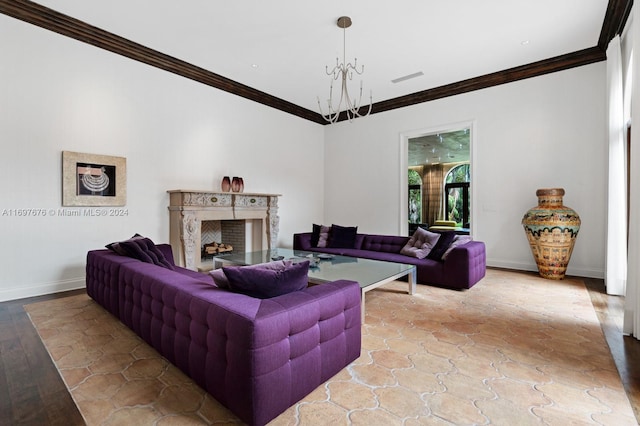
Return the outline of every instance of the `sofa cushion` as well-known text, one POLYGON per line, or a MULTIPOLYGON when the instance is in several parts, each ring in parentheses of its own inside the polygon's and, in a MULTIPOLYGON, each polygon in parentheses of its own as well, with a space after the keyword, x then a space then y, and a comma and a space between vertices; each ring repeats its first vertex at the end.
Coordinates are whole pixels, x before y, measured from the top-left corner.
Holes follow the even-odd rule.
POLYGON ((230 290, 253 297, 264 299, 278 296, 306 288, 308 284, 308 279, 309 261, 304 261, 297 263, 290 263, 285 265, 280 269, 274 269, 270 264, 264 264, 248 266, 232 267, 223 267, 222 269, 228 281, 230 290))
POLYGON ((435 245, 427 256, 428 259, 437 260, 442 260, 442 256, 446 251, 449 247, 451 243, 454 239, 456 235, 452 230, 448 232, 442 232, 440 237, 437 241, 435 245))
POLYGON ((136 233, 134 236, 127 240, 111 243, 106 245, 107 248, 121 255, 137 259, 147 263, 151 263, 169 269, 174 269, 173 265, 167 260, 162 252, 158 249, 153 241, 136 233))
POLYGON ((435 245, 440 237, 441 234, 427 231, 427 230, 421 228, 417 228, 413 235, 409 240, 405 246, 401 249, 400 253, 407 256, 415 257, 419 259, 424 259, 429 253, 435 245))
POLYGON ((454 248, 467 243, 471 241, 472 240, 470 236, 468 235, 456 235, 451 243, 447 249, 443 254, 441 257, 442 260, 446 260, 446 259, 449 254, 454 248))
POLYGON ((330 234, 329 243, 327 247, 334 248, 352 248, 355 246, 357 230, 357 226, 355 227, 345 227, 338 225, 332 224, 330 234))

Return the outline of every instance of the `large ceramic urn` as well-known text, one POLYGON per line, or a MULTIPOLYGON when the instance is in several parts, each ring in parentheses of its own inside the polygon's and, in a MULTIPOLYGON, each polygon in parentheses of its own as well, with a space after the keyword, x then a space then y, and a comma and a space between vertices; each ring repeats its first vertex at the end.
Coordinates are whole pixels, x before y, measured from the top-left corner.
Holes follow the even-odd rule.
POLYGON ((553 188, 549 189, 538 189, 536 193, 538 200, 538 205, 528 210, 521 220, 540 274, 544 278, 560 280, 564 278, 565 274, 580 227, 581 221, 578 214, 572 209, 563 205, 564 188, 553 188))

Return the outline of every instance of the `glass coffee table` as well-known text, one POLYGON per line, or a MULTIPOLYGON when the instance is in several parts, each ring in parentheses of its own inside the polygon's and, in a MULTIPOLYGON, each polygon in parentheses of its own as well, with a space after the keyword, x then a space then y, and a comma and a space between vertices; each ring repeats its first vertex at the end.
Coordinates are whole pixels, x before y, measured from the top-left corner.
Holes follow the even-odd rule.
POLYGON ((279 248, 270 250, 242 253, 234 253, 217 255, 213 259, 215 269, 227 265, 252 265, 269 262, 275 260, 289 260, 300 261, 306 259, 312 260, 312 265, 309 269, 309 283, 318 284, 342 279, 346 280, 357 281, 361 289, 361 310, 362 320, 364 324, 365 312, 365 293, 404 276, 408 276, 408 294, 414 294, 416 287, 416 267, 413 265, 367 259, 347 256, 331 255, 320 253, 279 248))

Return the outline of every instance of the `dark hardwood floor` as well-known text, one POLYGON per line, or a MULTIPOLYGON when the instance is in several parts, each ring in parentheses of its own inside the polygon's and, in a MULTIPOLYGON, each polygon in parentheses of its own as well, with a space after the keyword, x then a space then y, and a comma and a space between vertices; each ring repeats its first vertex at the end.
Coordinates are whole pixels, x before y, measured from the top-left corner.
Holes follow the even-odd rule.
POLYGON ((84 421, 66 388, 37 333, 23 308, 24 304, 70 296, 84 292, 84 289, 75 291, 0 303, 0 425, 84 425, 84 421))
POLYGON ((607 295, 603 279, 582 278, 589 292, 591 300, 599 320, 626 392, 639 424, 640 424, 640 341, 633 337, 622 335, 622 329, 624 310, 624 297, 607 295))
MULTIPOLYGON (((0 303, 0 425, 82 425, 84 422, 48 354, 23 308, 25 304, 65 297, 82 293, 84 289, 68 292, 0 303)), ((584 280, 589 292, 590 296, 637 419, 640 419, 640 341, 622 334, 622 317, 624 309, 624 298, 606 295, 603 280, 586 278, 584 280)))

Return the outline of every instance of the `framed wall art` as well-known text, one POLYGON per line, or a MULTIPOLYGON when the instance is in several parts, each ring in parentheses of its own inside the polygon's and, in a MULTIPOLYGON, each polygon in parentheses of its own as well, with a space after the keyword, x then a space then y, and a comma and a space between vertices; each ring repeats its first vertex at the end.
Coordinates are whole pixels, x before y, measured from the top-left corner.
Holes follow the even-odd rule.
POLYGON ((112 156, 62 151, 62 178, 63 206, 126 206, 126 158, 112 156))

